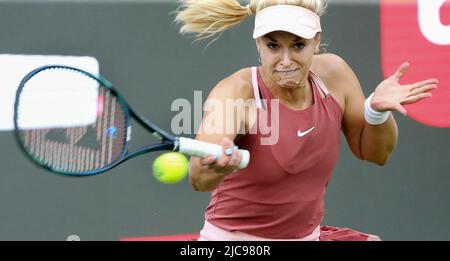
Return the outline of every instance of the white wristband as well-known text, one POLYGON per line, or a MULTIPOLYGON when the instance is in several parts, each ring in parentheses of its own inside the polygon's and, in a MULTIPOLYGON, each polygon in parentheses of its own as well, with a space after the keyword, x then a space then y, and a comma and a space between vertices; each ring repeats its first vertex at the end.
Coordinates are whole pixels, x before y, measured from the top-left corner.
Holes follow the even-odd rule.
POLYGON ((379 112, 372 109, 370 105, 372 98, 374 94, 372 93, 366 100, 364 106, 364 115, 365 119, 369 124, 374 125, 380 125, 386 122, 389 117, 389 111, 383 112, 379 112))

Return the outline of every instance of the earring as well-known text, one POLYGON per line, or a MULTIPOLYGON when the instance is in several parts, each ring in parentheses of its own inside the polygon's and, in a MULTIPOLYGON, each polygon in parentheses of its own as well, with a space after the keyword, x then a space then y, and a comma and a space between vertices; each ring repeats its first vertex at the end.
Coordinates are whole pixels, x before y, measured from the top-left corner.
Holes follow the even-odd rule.
POLYGON ((258 58, 259 65, 260 64, 262 64, 261 57, 260 55, 258 58))

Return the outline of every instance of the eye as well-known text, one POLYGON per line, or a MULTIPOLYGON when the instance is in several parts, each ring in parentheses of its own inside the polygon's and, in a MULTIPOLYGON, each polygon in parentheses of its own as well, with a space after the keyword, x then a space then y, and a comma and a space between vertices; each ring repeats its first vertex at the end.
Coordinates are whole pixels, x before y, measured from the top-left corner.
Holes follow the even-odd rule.
POLYGON ((301 43, 296 43, 295 45, 294 43, 294 48, 297 49, 303 49, 305 46, 305 44, 301 43))
POLYGON ((274 50, 278 48, 278 45, 274 43, 268 43, 267 45, 269 49, 274 50))

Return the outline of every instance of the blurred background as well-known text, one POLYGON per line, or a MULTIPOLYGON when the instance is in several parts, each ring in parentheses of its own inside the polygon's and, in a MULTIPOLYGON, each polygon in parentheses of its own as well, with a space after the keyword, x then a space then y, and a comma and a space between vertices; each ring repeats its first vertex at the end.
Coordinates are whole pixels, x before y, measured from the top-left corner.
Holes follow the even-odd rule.
MULTIPOLYGON (((171 14, 177 7, 176 1, 90 0, 16 1, 0 1, 0 54, 23 54, 91 56, 98 60, 101 74, 114 84, 136 110, 163 128, 170 130, 172 118, 179 112, 170 110, 174 99, 183 98, 193 102, 195 91, 201 91, 205 100, 211 88, 221 79, 241 68, 258 65, 257 53, 252 35, 253 18, 225 33, 219 39, 206 48, 207 42, 193 43, 191 39, 181 36, 171 14)), ((71 235, 76 235, 82 240, 119 240, 125 237, 135 237, 195 233, 202 228, 204 211, 209 201, 209 193, 195 192, 186 180, 174 185, 159 184, 152 176, 151 165, 156 153, 136 158, 104 174, 86 178, 71 178, 55 175, 33 165, 17 148, 11 131, 2 131, 0 137, 0 240, 65 240, 71 235)), ((340 158, 328 187, 324 225, 346 227, 378 235, 384 240, 450 240, 450 129, 431 127, 395 113, 400 135, 397 148, 386 166, 381 167, 356 159, 349 150, 346 142, 342 138, 340 158)), ((330 0, 327 13, 322 19, 323 33, 322 38, 328 52, 336 53, 348 62, 360 79, 365 95, 369 95, 383 78, 380 7, 379 1, 348 1, 330 0)), ((145 132, 135 128, 132 143, 140 145, 155 141, 145 132)), ((2 91, 1 78, 9 73, 0 71, 0 96, 2 91)), ((412 67, 431 66, 434 64, 412 64, 412 67)))

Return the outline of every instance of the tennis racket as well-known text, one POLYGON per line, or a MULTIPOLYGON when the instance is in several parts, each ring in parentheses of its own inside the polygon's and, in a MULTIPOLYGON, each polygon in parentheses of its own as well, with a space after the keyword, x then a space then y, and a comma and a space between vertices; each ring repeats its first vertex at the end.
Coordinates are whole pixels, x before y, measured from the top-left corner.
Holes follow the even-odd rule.
MULTIPOLYGON (((178 151, 186 155, 202 157, 209 156, 222 156, 223 148, 218 145, 183 137, 176 137, 161 129, 143 116, 137 114, 105 78, 93 74, 77 68, 60 65, 48 65, 36 69, 30 72, 22 79, 16 93, 14 108, 14 133, 19 146, 31 160, 47 170, 61 174, 76 176, 85 176, 99 174, 111 169, 130 159, 143 154, 155 151, 167 150, 178 151), (151 144, 130 152, 129 148, 132 128, 131 119, 133 119, 158 139, 157 143, 151 144)), ((240 150, 242 157, 239 168, 244 168, 249 164, 250 153, 246 150, 240 150)))

